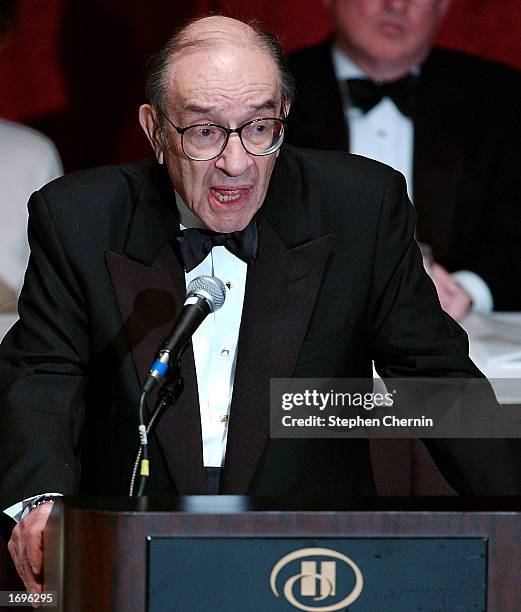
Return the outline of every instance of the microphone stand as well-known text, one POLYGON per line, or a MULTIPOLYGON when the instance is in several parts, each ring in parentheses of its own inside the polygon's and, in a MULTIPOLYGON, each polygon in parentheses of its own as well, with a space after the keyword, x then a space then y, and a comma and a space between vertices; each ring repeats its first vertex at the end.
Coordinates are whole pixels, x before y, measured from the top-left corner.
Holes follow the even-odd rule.
POLYGON ((138 470, 139 468, 139 479, 136 496, 140 497, 144 495, 146 483, 149 476, 150 470, 148 447, 148 437, 159 418, 167 408, 175 404, 184 386, 184 381, 180 374, 180 364, 178 361, 175 366, 170 370, 169 375, 159 391, 158 398, 151 417, 147 425, 145 426, 145 404, 148 394, 146 390, 142 391, 140 399, 139 414, 140 423, 139 427, 140 445, 136 457, 133 468, 129 490, 129 497, 134 496, 135 483, 138 470))
POLYGON ((222 281, 216 277, 203 275, 191 281, 187 289, 187 297, 172 330, 162 343, 141 391, 139 407, 139 431, 140 445, 132 473, 129 491, 130 496, 134 496, 134 485, 138 468, 140 476, 137 497, 143 496, 149 472, 148 435, 157 419, 164 409, 174 403, 177 399, 176 394, 168 391, 173 380, 176 388, 180 380, 180 357, 188 345, 192 336, 207 316, 222 306, 225 300, 226 290, 222 281), (145 425, 146 399, 160 379, 166 379, 170 381, 169 385, 164 385, 159 394, 159 399, 148 425, 145 425))

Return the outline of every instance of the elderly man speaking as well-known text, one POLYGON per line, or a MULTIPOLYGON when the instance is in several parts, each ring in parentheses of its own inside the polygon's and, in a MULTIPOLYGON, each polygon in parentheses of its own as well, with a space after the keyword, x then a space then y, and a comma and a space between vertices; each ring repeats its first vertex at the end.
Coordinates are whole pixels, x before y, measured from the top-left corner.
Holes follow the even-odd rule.
MULTIPOLYGON (((269 390, 271 377, 372 377, 371 359, 382 376, 481 376, 467 356, 466 335, 441 309, 414 240, 414 218, 402 176, 387 166, 350 154, 306 151, 281 146, 293 92, 280 47, 271 36, 236 20, 214 16, 193 22, 174 35, 151 64, 148 86, 149 103, 140 108, 140 120, 156 156, 136 164, 81 171, 53 182, 31 198, 29 231, 32 255, 19 307, 20 321, 6 337, 0 352, 0 442, 1 504, 17 522, 8 548, 28 589, 42 589, 42 532, 56 494, 126 495, 137 449, 138 401, 154 353, 182 309, 187 283, 203 274, 217 276, 227 289, 224 306, 204 320, 180 362, 184 386, 174 407, 167 408, 148 443, 152 466, 146 494, 159 496, 210 493, 279 496, 355 496, 375 494, 367 439, 271 439, 269 431, 269 390)), ((428 444, 452 485, 465 494, 520 494, 521 466, 508 440, 432 440, 428 444)))

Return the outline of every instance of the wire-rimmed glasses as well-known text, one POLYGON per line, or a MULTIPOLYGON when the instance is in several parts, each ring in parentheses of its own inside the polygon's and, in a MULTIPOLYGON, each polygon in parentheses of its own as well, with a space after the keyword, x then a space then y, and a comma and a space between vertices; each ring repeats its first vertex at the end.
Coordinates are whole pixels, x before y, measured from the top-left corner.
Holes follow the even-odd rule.
POLYGON ((207 161, 218 157, 227 146, 230 135, 234 133, 238 135, 245 150, 251 155, 260 156, 268 155, 278 150, 283 142, 285 119, 269 117, 254 119, 236 128, 229 128, 217 124, 207 123, 181 127, 176 126, 163 111, 160 111, 173 128, 181 135, 181 143, 183 151, 188 158, 198 161, 207 161))

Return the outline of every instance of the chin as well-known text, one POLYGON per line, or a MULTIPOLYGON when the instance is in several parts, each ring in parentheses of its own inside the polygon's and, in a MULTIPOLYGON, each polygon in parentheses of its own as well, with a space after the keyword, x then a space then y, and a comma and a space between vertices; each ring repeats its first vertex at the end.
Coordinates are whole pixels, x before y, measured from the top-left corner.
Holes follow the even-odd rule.
POLYGON ((237 231, 243 230, 248 224, 250 220, 245 221, 233 221, 225 223, 220 223, 218 229, 214 230, 224 233, 231 233, 237 231))
POLYGON ((258 207, 252 210, 250 206, 246 207, 242 207, 239 209, 225 211, 227 210, 211 211, 214 213, 207 219, 203 219, 204 224, 214 231, 229 233, 242 230, 247 226, 253 217, 258 207))

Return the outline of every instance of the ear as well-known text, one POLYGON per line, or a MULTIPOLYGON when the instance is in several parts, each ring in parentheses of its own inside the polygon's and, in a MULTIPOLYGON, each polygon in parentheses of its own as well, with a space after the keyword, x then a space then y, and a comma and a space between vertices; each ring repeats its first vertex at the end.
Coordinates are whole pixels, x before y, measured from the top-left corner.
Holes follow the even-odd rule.
MULTIPOLYGON (((290 111, 291 105, 289 102, 287 102, 283 105, 285 106, 282 108, 283 117, 287 118, 290 111)), ((278 149, 276 153, 276 157, 278 157, 280 153, 280 149, 278 149)))
POLYGON ((139 122, 147 137, 154 151, 154 153, 159 164, 163 164, 164 160, 164 151, 165 145, 162 138, 160 125, 154 110, 149 104, 145 104, 139 107, 139 122))

